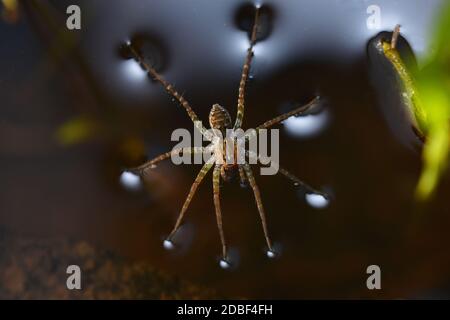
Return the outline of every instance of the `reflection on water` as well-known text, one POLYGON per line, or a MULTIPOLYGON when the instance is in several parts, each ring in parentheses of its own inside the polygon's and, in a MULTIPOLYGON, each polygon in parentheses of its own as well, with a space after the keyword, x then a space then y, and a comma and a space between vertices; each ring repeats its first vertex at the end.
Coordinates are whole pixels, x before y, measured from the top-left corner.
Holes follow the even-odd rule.
POLYGON ((169 240, 167 239, 163 241, 163 245, 166 250, 172 250, 176 247, 175 246, 172 240, 169 240))
MULTIPOLYGON (((183 109, 171 100, 160 86, 150 80, 130 80, 138 71, 135 62, 118 57, 117 48, 136 34, 153 34, 163 42, 169 58, 162 72, 191 103, 201 118, 206 120, 211 104, 219 103, 235 113, 238 83, 248 41, 248 35, 234 23, 242 1, 169 0, 159 1, 50 1, 64 16, 66 3, 78 3, 96 18, 86 16, 80 38, 78 58, 68 57, 63 63, 51 64, 46 50, 35 33, 39 27, 28 22, 14 27, 0 27, 0 34, 8 45, 1 48, 2 118, 0 145, 1 223, 24 233, 67 236, 88 240, 113 249, 128 258, 148 263, 171 274, 213 287, 230 296, 270 298, 408 297, 436 286, 447 279, 450 262, 446 245, 449 240, 448 181, 444 181, 433 203, 423 209, 415 206, 411 199, 420 168, 420 158, 404 149, 391 135, 377 107, 376 97, 368 80, 365 59, 366 42, 379 31, 366 29, 365 1, 263 1, 274 12, 270 34, 256 45, 253 74, 247 93, 245 128, 253 127, 279 114, 279 106, 286 101, 306 101, 318 92, 329 100, 330 120, 314 139, 294 139, 289 128, 307 127, 308 117, 287 120, 279 138, 282 165, 313 186, 332 185, 338 196, 323 216, 300 201, 292 184, 278 177, 257 177, 273 238, 283 244, 283 255, 273 261, 265 256, 264 241, 251 190, 224 184, 222 196, 225 234, 231 246, 239 248, 239 262, 230 261, 231 267, 238 265, 234 272, 224 272, 217 266, 220 243, 215 222, 211 178, 205 179, 186 215, 188 236, 173 241, 174 249, 167 253, 164 237, 170 231, 199 168, 195 166, 175 166, 168 161, 149 173, 138 192, 127 192, 127 188, 137 186, 139 180, 120 172, 122 168, 141 163, 122 150, 120 143, 131 134, 145 141, 153 155, 171 149, 170 133, 176 128, 193 128, 183 109), (52 132, 62 123, 80 113, 89 113, 109 132, 93 142, 67 148, 55 145, 52 132), (383 280, 383 293, 366 292, 364 267, 375 262, 390 272, 383 280), (413 220, 420 209, 425 211, 419 224, 413 220), (87 73, 93 82, 85 81, 87 73)), ((407 1, 380 1, 387 17, 402 17, 391 24, 401 23, 414 49, 426 45, 426 29, 438 1, 418 1, 414 7, 407 1)), ((305 197, 311 206, 326 207, 328 202, 316 194, 305 197)), ((391 22, 386 19, 382 28, 388 28, 391 22)), ((320 123, 321 114, 312 117, 320 123)))
POLYGON ((133 81, 141 81, 145 79, 147 79, 147 74, 139 65, 139 64, 132 60, 128 60, 123 62, 123 76, 133 81))
POLYGON ((140 177, 132 173, 128 172, 123 172, 120 176, 120 182, 123 187, 129 190, 135 191, 140 189, 141 187, 141 181, 140 177))
POLYGON ((329 111, 325 110, 317 114, 312 114, 303 116, 293 117, 288 119, 283 122, 284 127, 289 134, 295 137, 313 137, 321 133, 326 127, 328 123, 329 119, 329 111))
POLYGON ((326 208, 329 204, 329 200, 322 195, 318 194, 311 194, 307 193, 305 196, 305 198, 308 204, 312 207, 318 209, 322 209, 326 208))
POLYGON ((231 263, 224 259, 220 259, 219 264, 221 268, 225 270, 230 269, 232 265, 231 264, 231 263))

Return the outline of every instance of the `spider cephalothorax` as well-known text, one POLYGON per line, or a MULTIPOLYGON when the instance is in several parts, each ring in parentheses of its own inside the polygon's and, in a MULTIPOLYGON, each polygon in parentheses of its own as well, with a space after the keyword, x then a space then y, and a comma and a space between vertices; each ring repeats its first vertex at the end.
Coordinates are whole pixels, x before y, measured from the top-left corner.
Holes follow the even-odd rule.
MULTIPOLYGON (((222 216, 220 202, 220 180, 230 181, 233 176, 239 176, 241 184, 249 185, 253 191, 261 221, 268 249, 267 256, 272 258, 276 256, 268 231, 264 209, 259 189, 257 185, 250 165, 245 159, 244 163, 235 161, 229 162, 222 158, 225 151, 220 156, 216 152, 206 161, 194 182, 187 197, 172 231, 164 242, 166 249, 174 246, 172 240, 180 226, 190 203, 198 187, 208 172, 213 168, 213 189, 216 218, 222 247, 222 258, 219 264, 225 268, 230 266, 226 243, 222 225, 222 216)), ((211 129, 215 129, 225 137, 227 129, 241 129, 244 115, 245 90, 253 54, 253 48, 255 44, 258 29, 259 9, 256 9, 254 24, 252 30, 250 42, 242 72, 237 103, 237 115, 234 124, 228 111, 217 103, 212 106, 209 117, 209 122, 211 129)), ((177 100, 180 105, 184 107, 195 126, 207 140, 213 141, 214 133, 206 129, 202 124, 188 102, 143 58, 139 51, 129 44, 130 51, 134 57, 151 76, 164 87, 167 92, 177 100)), ((211 151, 213 143, 206 147, 196 147, 175 149, 159 156, 130 171, 140 174, 144 173, 147 169, 155 167, 157 163, 179 153, 202 154, 211 151)), ((280 123, 290 117, 304 114, 322 101, 317 97, 309 103, 268 121, 257 127, 252 131, 255 133, 262 129, 266 129, 280 123)), ((327 195, 308 186, 286 170, 278 166, 281 174, 293 181, 296 186, 302 186, 308 193, 319 194, 327 199, 327 195)), ((257 155, 246 152, 246 158, 254 157, 260 160, 264 159, 257 155)))

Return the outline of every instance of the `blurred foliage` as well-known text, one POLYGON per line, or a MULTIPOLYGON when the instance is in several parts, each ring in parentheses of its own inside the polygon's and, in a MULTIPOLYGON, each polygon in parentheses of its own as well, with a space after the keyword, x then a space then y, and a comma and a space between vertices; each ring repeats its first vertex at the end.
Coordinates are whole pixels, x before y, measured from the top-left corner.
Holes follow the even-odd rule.
POLYGON ((98 127, 95 121, 85 116, 79 116, 71 119, 58 128, 57 133, 57 141, 63 145, 71 145, 81 143, 86 141, 93 137, 98 131, 98 127))
MULTIPOLYGON (((404 104, 411 116, 413 127, 420 138, 424 141, 423 152, 423 169, 416 190, 416 198, 420 200, 428 200, 435 190, 441 176, 445 170, 448 160, 450 132, 450 46, 448 34, 450 30, 450 5, 446 4, 442 12, 432 36, 432 46, 424 60, 423 68, 413 73, 407 67, 395 45, 397 41, 383 42, 382 47, 384 54, 394 67, 401 82, 401 87, 404 104)), ((399 31, 399 26, 393 34, 393 40, 399 31)))
POLYGON ((3 20, 9 23, 14 23, 18 21, 19 17, 19 4, 17 0, 1 0, 1 3, 3 6, 1 14, 3 20))
POLYGON ((448 3, 443 11, 433 36, 432 50, 428 54, 424 66, 416 75, 418 89, 421 101, 419 106, 426 115, 426 122, 421 124, 421 129, 426 135, 426 142, 424 146, 423 155, 424 166, 422 172, 416 191, 416 196, 422 200, 429 198, 437 186, 440 177, 446 168, 448 161, 448 157, 450 133, 450 49, 449 35, 450 29, 450 6, 448 3))

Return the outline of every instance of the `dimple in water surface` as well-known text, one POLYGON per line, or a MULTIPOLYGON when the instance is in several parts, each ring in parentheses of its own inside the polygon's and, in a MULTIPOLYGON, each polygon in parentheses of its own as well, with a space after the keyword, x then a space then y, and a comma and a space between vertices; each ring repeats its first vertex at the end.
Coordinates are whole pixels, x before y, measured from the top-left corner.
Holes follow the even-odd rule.
MULTIPOLYGON (((239 176, 241 185, 249 184, 254 194, 267 246, 266 257, 275 258, 277 254, 274 248, 269 234, 265 211, 262 202, 260 191, 249 163, 240 164, 235 160, 231 163, 225 161, 224 165, 215 153, 204 165, 194 182, 182 208, 174 228, 164 243, 165 249, 174 249, 173 238, 182 224, 186 212, 199 186, 208 172, 213 168, 213 188, 216 217, 222 248, 222 257, 218 264, 224 269, 228 269, 231 265, 228 252, 228 248, 223 230, 222 215, 220 200, 220 180, 231 181, 231 176, 239 176)), ((245 91, 254 55, 254 47, 258 40, 268 36, 270 29, 268 24, 271 11, 263 7, 252 7, 254 17, 250 35, 250 42, 244 62, 238 93, 237 104, 237 115, 233 126, 229 111, 217 104, 213 105, 209 118, 211 128, 223 133, 228 129, 238 129, 242 127, 245 107, 245 91), (261 16, 265 19, 262 24, 264 33, 260 37, 260 22, 261 16)), ((186 111, 195 126, 207 140, 212 141, 214 137, 203 125, 187 100, 177 92, 173 85, 163 78, 153 65, 154 58, 148 60, 145 56, 141 41, 135 44, 131 41, 121 48, 122 56, 126 58, 134 58, 144 70, 170 94, 186 111)), ((298 106, 293 110, 265 122, 256 128, 256 131, 273 127, 291 117, 306 114, 320 105, 322 101, 321 97, 316 97, 309 103, 303 106, 298 106)), ((176 149, 161 155, 130 171, 140 174, 145 173, 147 169, 154 167, 158 163, 176 154, 184 153, 195 154, 202 154, 206 152, 208 147, 199 147, 195 148, 184 148, 176 149)), ((293 181, 295 186, 300 186, 307 190, 309 194, 316 194, 325 199, 329 198, 326 194, 312 188, 281 167, 279 173, 293 181)), ((249 7, 244 7, 242 12, 244 18, 249 7)), ((259 161, 263 159, 258 156, 259 161)), ((245 22, 242 27, 245 29, 245 22)))

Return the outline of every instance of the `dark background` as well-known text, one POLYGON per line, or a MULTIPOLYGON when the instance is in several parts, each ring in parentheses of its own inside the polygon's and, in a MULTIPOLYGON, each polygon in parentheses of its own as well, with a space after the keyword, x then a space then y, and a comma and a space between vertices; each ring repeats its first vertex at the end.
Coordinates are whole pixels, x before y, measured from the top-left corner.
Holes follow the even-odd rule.
POLYGON ((222 201, 226 237, 240 257, 238 268, 230 272, 222 270, 217 265, 220 249, 214 214, 211 178, 206 178, 187 214, 182 248, 174 253, 165 251, 160 243, 171 229, 199 166, 174 166, 168 161, 146 176, 145 187, 136 192, 123 187, 119 180, 122 169, 172 148, 170 133, 177 128, 193 128, 184 110, 171 100, 160 86, 136 72, 132 61, 122 59, 118 53, 120 45, 136 34, 145 36, 151 44, 147 52, 160 58, 161 72, 191 103, 201 118, 205 120, 213 103, 221 103, 234 115, 241 69, 248 43, 246 33, 238 28, 235 21, 243 1, 139 1, 24 1, 18 24, 0 23, 0 225, 21 237, 49 237, 79 239, 113 251, 131 261, 145 262, 175 277, 195 282, 231 297, 264 298, 407 298, 448 296, 450 257, 448 250, 450 216, 448 206, 449 178, 444 178, 434 199, 426 205, 417 205, 412 197, 421 167, 420 154, 399 143, 386 125, 367 71, 366 45, 371 37, 400 23, 405 37, 420 57, 427 48, 427 35, 441 1, 375 1, 382 9, 382 30, 368 30, 366 25, 368 1, 263 1, 272 10, 271 33, 257 44, 249 89, 244 127, 253 127, 283 112, 291 103, 305 103, 317 93, 327 98, 330 121, 320 134, 310 138, 300 138, 281 128, 280 151, 282 164, 308 183, 332 191, 335 199, 328 208, 320 210, 309 207, 291 183, 278 176, 257 177, 268 216, 272 237, 282 248, 282 256, 274 261, 265 258, 263 237, 252 193, 236 184, 223 186, 222 201), (58 128, 79 115, 89 119, 95 129, 93 134, 80 143, 65 145, 57 140, 58 128), (82 31, 67 32, 65 28, 65 8, 70 4, 79 4, 82 10, 82 31), (382 272, 382 291, 370 292, 366 287, 366 267, 372 264, 380 265, 382 272))

